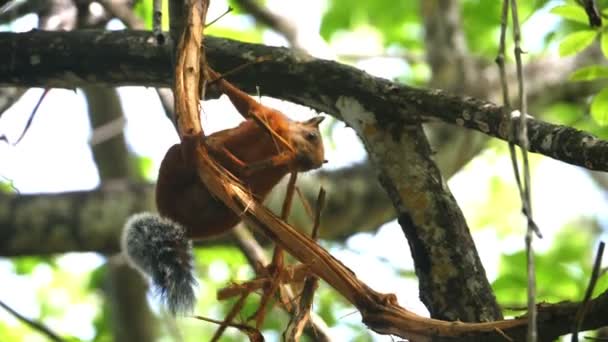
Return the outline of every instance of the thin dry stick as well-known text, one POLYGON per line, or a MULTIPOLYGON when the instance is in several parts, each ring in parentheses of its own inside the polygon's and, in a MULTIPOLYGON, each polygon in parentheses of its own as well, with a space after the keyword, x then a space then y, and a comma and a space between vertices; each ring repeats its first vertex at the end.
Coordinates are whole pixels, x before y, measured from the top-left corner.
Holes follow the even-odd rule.
MULTIPOLYGON (((248 335, 250 341, 255 342, 263 342, 264 340, 263 336, 260 331, 256 329, 245 324, 241 324, 229 323, 228 326, 235 328, 248 335)), ((193 316, 194 318, 212 323, 223 325, 225 322, 220 321, 201 316, 193 316)))
POLYGON ((41 322, 35 321, 24 316, 0 300, 0 307, 4 308, 8 312, 22 322, 44 335, 49 339, 56 342, 63 342, 64 340, 41 322))
MULTIPOLYGON (((311 275, 305 279, 299 303, 296 307, 288 325, 283 335, 285 341, 298 341, 308 320, 309 320, 314 294, 318 286, 318 277, 311 275)), ((321 188, 318 195, 313 227, 311 235, 313 241, 317 239, 320 222, 321 213, 325 205, 325 190, 321 188)))
POLYGON ((584 298, 581 304, 577 313, 572 334, 572 342, 578 342, 578 331, 580 331, 585 316, 588 308, 589 302, 593 293, 596 283, 600 275, 600 270, 605 244, 602 240, 599 245, 588 286, 585 293, 584 298))
POLYGON ((22 140, 29 129, 38 110, 43 101, 50 91, 52 89, 48 88, 47 87, 41 95, 38 101, 33 109, 23 130, 21 134, 15 143, 11 144, 14 146, 16 145, 22 140))
MULTIPOLYGON (((281 272, 283 272, 285 268, 284 261, 284 250, 278 243, 275 248, 268 275, 272 280, 270 287, 265 290, 261 300, 257 311, 254 315, 256 318, 256 327, 259 328, 262 326, 265 315, 265 310, 268 303, 273 294, 278 290, 280 291, 281 303, 289 303, 287 296, 280 287, 281 281, 281 272)), ((281 218, 283 221, 287 221, 292 206, 295 189, 295 184, 297 180, 297 172, 292 172, 287 185, 287 189, 281 212, 281 218)))
MULTIPOLYGON (((496 58, 496 62, 499 68, 501 85, 503 97, 503 117, 511 122, 511 117, 512 109, 510 101, 509 91, 506 73, 505 61, 506 59, 506 33, 508 22, 509 0, 504 0, 503 3, 501 19, 501 31, 499 43, 499 52, 496 58)), ((523 193, 521 178, 519 172, 519 167, 516 153, 515 144, 509 137, 509 150, 517 186, 521 197, 523 193)), ((513 125, 510 126, 510 136, 513 136, 513 125)))
POLYGON ((519 102, 520 112, 518 137, 521 149, 523 162, 524 185, 523 208, 528 222, 525 240, 526 246, 528 297, 528 319, 527 342, 535 342, 537 339, 537 313, 535 301, 536 293, 534 253, 532 242, 534 233, 541 237, 540 232, 533 222, 532 215, 529 164, 527 151, 529 148, 529 142, 527 136, 527 125, 526 121, 527 111, 527 98, 526 94, 521 56, 523 52, 521 46, 521 33, 516 0, 511 0, 511 10, 513 22, 513 37, 515 45, 514 56, 515 54, 519 93, 519 102))
POLYGON ((205 27, 208 27, 212 25, 221 19, 225 16, 232 11, 233 11, 233 8, 229 6, 226 11, 216 18, 214 19, 210 22, 205 25, 205 27))
MULTIPOLYGON (((234 230, 234 235, 237 239, 237 243, 244 253, 249 262, 255 269, 256 273, 260 273, 258 266, 266 265, 268 261, 264 251, 255 239, 251 233, 247 230, 243 224, 239 224, 234 230)), ((310 319, 310 328, 314 331, 317 341, 331 341, 331 335, 328 327, 321 317, 313 312, 311 312, 310 319)), ((264 279, 260 279, 259 283, 254 280, 249 282, 237 289, 238 285, 233 286, 236 292, 235 296, 243 292, 243 287, 250 287, 252 292, 262 287, 264 279)), ((308 266, 301 264, 294 267, 293 276, 294 281, 301 281, 305 278, 304 274, 301 278, 299 274, 310 273, 308 266)), ((218 291, 218 300, 224 290, 229 296, 232 288, 226 288, 218 291)), ((287 291, 289 296, 293 298, 293 294, 287 291)))
POLYGON ((308 217, 314 220, 313 212, 309 203, 304 195, 301 191, 299 187, 296 187, 296 191, 298 195, 308 217))
MULTIPOLYGON (((219 339, 222 335, 226 329, 226 328, 230 326, 235 326, 232 322, 238 313, 240 312, 244 305, 246 299, 251 292, 252 291, 246 291, 241 294, 241 296, 233 306, 230 311, 226 316, 224 320, 220 322, 218 322, 219 326, 210 341, 212 342, 219 341, 219 339)), ((204 319, 208 321, 215 322, 209 319, 204 319)))

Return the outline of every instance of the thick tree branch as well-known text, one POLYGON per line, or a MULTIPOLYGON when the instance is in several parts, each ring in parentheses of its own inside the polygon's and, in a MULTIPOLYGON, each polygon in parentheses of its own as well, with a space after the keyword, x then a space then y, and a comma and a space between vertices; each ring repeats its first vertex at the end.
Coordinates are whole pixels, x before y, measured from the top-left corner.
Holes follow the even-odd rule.
MULTIPOLYGON (((45 255, 45 254, 87 251, 111 254, 119 251, 119 237, 125 221, 132 214, 143 211, 154 211, 154 184, 131 184, 127 182, 113 181, 93 191, 71 192, 56 194, 34 194, 28 195, 0 194, 0 208, 6 208, 6 211, 0 210, 0 256, 45 255)), ((356 232, 375 230, 381 225, 395 218, 395 212, 383 189, 373 180, 375 176, 368 165, 359 165, 330 172, 324 171, 302 178, 299 185, 310 203, 314 203, 318 189, 319 181, 323 183, 331 200, 324 211, 324 226, 332 229, 322 229, 320 235, 322 239, 342 241, 356 232)), ((297 200, 290 220, 295 226, 307 229, 311 225, 310 219, 300 207, 297 200)), ((268 206, 277 213, 281 204, 281 195, 269 198, 268 206)), ((209 240, 207 244, 232 244, 232 241, 225 237, 219 240, 209 240)))
MULTIPOLYGON (((336 104, 341 96, 355 97, 367 109, 380 114, 380 120, 406 124, 426 120, 439 120, 479 131, 504 140, 508 139, 507 128, 511 119, 502 117, 501 107, 482 100, 453 96, 437 90, 417 89, 371 76, 354 68, 337 63, 294 54, 290 50, 209 37, 206 42, 210 62, 217 70, 228 70, 260 56, 272 56, 271 61, 246 69, 230 80, 253 93, 256 85, 261 85, 264 94, 292 101, 334 115, 338 112, 336 104)), ((81 32, 32 32, 24 34, 0 33, 0 50, 10 52, 0 55, 0 85, 67 87, 71 88, 91 83, 114 85, 130 85, 167 86, 170 81, 170 51, 165 47, 158 47, 152 34, 143 32, 81 32)), ((565 126, 552 124, 532 119, 527 120, 531 150, 565 162, 595 170, 608 171, 608 142, 598 139, 587 133, 565 126)))
POLYGON ((153 207, 153 186, 144 187, 124 184, 109 185, 94 192, 75 192, 59 194, 33 195, 0 195, 0 207, 4 209, 0 215, 0 256, 41 255, 55 253, 86 251, 95 251, 106 254, 111 254, 119 251, 119 236, 126 219, 131 213, 140 212, 153 207))

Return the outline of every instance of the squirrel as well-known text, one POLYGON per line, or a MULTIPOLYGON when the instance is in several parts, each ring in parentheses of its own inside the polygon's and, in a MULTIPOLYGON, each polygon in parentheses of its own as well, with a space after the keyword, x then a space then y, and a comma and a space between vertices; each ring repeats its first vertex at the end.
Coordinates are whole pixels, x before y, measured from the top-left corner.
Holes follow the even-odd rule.
MULTIPOLYGON (((191 149, 183 141, 169 148, 160 166, 156 187, 156 203, 159 214, 143 213, 132 216, 125 224, 121 241, 121 247, 131 265, 149 278, 172 314, 192 312, 195 301, 194 289, 197 284, 193 274, 192 257, 192 240, 205 239, 225 233, 239 223, 241 218, 212 195, 198 177, 191 149)), ((208 72, 221 92, 227 95, 238 111, 246 120, 236 127, 220 131, 201 138, 214 159, 237 178, 250 193, 261 202, 279 181, 289 172, 302 172, 318 168, 325 162, 323 144, 318 126, 325 118, 320 116, 302 122, 291 120, 282 112, 262 105, 209 68, 208 72)))

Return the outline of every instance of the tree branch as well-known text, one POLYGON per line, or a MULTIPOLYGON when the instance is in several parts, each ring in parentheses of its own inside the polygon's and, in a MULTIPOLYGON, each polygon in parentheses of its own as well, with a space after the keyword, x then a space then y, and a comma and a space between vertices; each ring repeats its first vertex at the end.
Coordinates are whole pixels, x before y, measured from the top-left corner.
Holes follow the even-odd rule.
MULTIPOLYGON (((246 69, 230 81, 253 93, 256 85, 261 85, 264 94, 292 101, 337 116, 336 102, 343 96, 355 98, 367 109, 380 114, 379 120, 390 122, 413 123, 423 120, 438 120, 475 130, 504 140, 508 139, 509 118, 503 119, 500 106, 479 99, 454 96, 438 90, 418 89, 371 76, 357 69, 334 62, 302 56, 285 49, 209 37, 206 42, 210 62, 217 70, 228 70, 260 56, 272 56, 271 61, 246 69)), ((171 79, 169 46, 158 47, 152 34, 144 32, 32 32, 23 34, 0 33, 0 50, 11 52, 0 55, 0 85, 15 86, 77 87, 87 84, 167 86, 171 79)), ((589 134, 570 127, 552 124, 530 118, 527 122, 531 150, 562 161, 594 170, 608 171, 608 143, 589 134)))
MULTIPOLYGON (((4 257, 88 251, 110 254, 118 252, 120 234, 125 221, 132 214, 143 211, 154 211, 154 184, 136 184, 119 181, 112 181, 95 190, 52 194, 32 194, 26 195, 0 194, 0 208, 10 208, 7 212, 0 211, 0 256, 4 257)), ((375 176, 368 164, 362 164, 334 171, 324 171, 302 177, 299 185, 309 202, 313 202, 316 196, 319 182, 323 183, 331 199, 324 212, 324 226, 332 229, 322 229, 320 235, 323 240, 342 241, 357 232, 374 231, 383 224, 395 218, 395 212, 384 190, 373 180, 375 176)), ((295 226, 307 229, 312 225, 310 219, 297 200, 290 220, 295 226)), ((281 204, 280 195, 275 198, 271 195, 267 205, 277 213, 281 204)), ((204 242, 209 245, 218 244, 233 244, 232 240, 223 238, 204 242)))

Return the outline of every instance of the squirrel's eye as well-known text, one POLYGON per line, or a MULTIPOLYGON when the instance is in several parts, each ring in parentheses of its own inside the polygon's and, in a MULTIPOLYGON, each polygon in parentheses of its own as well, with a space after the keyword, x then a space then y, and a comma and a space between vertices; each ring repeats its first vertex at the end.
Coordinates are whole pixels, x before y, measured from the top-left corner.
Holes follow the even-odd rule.
POLYGON ((317 133, 315 132, 308 132, 306 135, 306 139, 309 141, 313 141, 317 139, 317 133))

